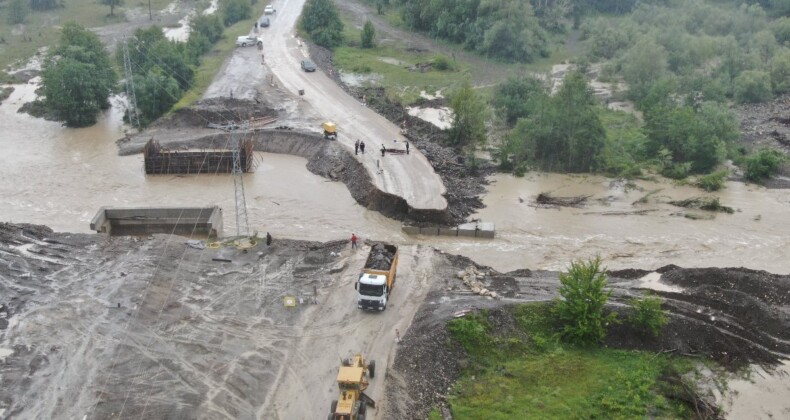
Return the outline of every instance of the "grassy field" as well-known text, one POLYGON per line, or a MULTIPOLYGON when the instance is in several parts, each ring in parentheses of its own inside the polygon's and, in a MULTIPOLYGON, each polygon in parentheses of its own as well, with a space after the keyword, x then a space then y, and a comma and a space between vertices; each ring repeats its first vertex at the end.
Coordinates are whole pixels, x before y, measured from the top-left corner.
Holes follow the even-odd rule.
MULTIPOLYGON (((30 11, 23 24, 11 25, 7 19, 7 13, 8 1, 4 2, 0 12, 0 38, 6 42, 0 42, 0 69, 6 70, 8 65, 17 66, 22 64, 41 48, 52 44, 56 42, 60 28, 65 22, 75 22, 89 28, 101 26, 124 21, 124 13, 131 8, 143 8, 147 12, 148 3, 140 1, 127 1, 127 6, 115 8, 115 16, 109 17, 109 7, 98 4, 97 0, 68 0, 63 2, 64 7, 46 11, 30 11)), ((151 0, 151 7, 154 12, 164 9, 173 0, 151 0)))
MULTIPOLYGON (((431 95, 438 89, 446 93, 451 90, 466 78, 470 78, 484 98, 490 97, 497 83, 508 77, 523 74, 545 73, 549 71, 553 65, 572 59, 572 54, 565 45, 565 34, 554 35, 552 42, 552 56, 528 64, 499 62, 478 55, 474 63, 465 63, 461 57, 462 47, 439 39, 432 40, 445 50, 457 52, 458 59, 433 52, 429 53, 422 53, 407 49, 408 45, 401 43, 389 43, 369 49, 360 48, 360 30, 354 27, 351 20, 344 18, 344 45, 334 49, 334 62, 343 71, 353 73, 366 80, 367 85, 384 87, 389 97, 397 100, 405 105, 409 105, 419 98, 420 91, 424 90, 431 95), (450 63, 453 69, 441 71, 434 69, 424 72, 409 70, 419 63, 430 63, 438 58, 450 63)), ((390 8, 382 17, 392 26, 408 31, 397 12, 390 8)))
POLYGON ((556 337, 556 327, 547 304, 528 304, 511 309, 514 315, 521 333, 506 337, 494 335, 485 314, 451 321, 450 328, 454 337, 462 343, 469 353, 471 359, 460 381, 456 383, 449 401, 455 419, 572 418, 688 418, 692 410, 679 402, 663 397, 669 386, 660 379, 667 372, 687 373, 693 370, 697 360, 643 352, 618 350, 606 348, 575 348, 560 343, 556 337))

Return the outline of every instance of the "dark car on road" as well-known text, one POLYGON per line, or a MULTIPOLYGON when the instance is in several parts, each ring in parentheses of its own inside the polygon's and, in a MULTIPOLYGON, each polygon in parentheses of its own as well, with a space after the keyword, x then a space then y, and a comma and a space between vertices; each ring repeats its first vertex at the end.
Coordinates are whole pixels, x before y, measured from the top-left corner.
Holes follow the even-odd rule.
POLYGON ((259 26, 262 27, 269 27, 270 25, 270 21, 269 17, 264 16, 261 20, 259 26))
POLYGON ((301 61, 301 68, 306 72, 313 72, 316 70, 316 66, 311 60, 307 59, 301 61))

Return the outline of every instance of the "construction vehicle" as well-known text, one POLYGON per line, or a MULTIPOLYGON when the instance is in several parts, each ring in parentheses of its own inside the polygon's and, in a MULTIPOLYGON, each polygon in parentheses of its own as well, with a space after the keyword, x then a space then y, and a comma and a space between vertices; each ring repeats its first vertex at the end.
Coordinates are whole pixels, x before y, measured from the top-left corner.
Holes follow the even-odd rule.
POLYGON ((375 361, 371 360, 367 365, 361 354, 356 354, 353 359, 345 359, 341 361, 341 365, 337 377, 337 381, 340 392, 339 399, 332 401, 330 414, 328 415, 327 420, 364 420, 366 416, 367 405, 375 408, 375 401, 363 392, 368 387, 369 383, 367 379, 368 374, 371 378, 375 378, 375 361))
POLYGON ((393 286, 396 278, 397 265, 398 261, 398 249, 395 245, 377 244, 372 247, 370 251, 358 280, 355 284, 355 288, 358 293, 357 302, 360 309, 376 310, 383 311, 386 307, 393 286))
POLYGON ((337 129, 336 125, 332 122, 326 122, 322 124, 323 130, 323 134, 325 139, 334 140, 338 139, 337 138, 337 129))

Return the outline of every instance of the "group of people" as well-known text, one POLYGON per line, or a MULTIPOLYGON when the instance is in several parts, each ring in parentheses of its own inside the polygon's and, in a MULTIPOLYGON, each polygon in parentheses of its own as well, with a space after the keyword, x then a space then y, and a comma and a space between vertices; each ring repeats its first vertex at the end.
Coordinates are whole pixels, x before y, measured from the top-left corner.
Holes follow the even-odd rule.
MULTIPOLYGON (((364 141, 357 139, 355 143, 355 155, 357 155, 361 152, 363 155, 365 152, 365 145, 364 141)), ((408 141, 404 141, 405 145, 406 152, 407 156, 410 152, 410 146, 408 141)), ((384 157, 386 153, 386 148, 382 143, 381 149, 380 149, 382 157, 384 157)), ((393 140, 396 141, 398 140, 393 140)))
POLYGON ((364 141, 360 141, 358 138, 355 143, 355 155, 358 155, 361 150, 362 155, 363 154, 365 153, 365 145, 364 141))

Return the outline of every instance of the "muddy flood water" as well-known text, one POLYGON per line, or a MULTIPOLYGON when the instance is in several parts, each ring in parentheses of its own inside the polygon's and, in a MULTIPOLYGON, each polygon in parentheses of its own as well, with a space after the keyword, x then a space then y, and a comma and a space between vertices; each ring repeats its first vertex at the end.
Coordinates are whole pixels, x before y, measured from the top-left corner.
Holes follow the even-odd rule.
MULTIPOLYGON (((785 274, 790 272, 790 223, 786 223, 790 199, 789 190, 767 190, 762 187, 729 181, 726 189, 716 194, 724 205, 735 208, 735 214, 718 213, 710 219, 692 220, 684 214, 710 217, 707 213, 675 207, 666 202, 707 194, 695 188, 662 181, 639 181, 628 183, 595 176, 572 176, 532 173, 521 179, 508 175, 494 175, 483 202, 487 205, 475 217, 496 224, 496 239, 482 240, 442 237, 409 237, 401 232, 400 223, 363 208, 354 201, 343 183, 331 182, 306 171, 304 159, 286 155, 258 154, 258 168, 244 178, 251 231, 270 232, 276 237, 323 241, 346 238, 354 231, 358 236, 400 243, 421 243, 466 256, 504 272, 515 268, 562 269, 572 260, 601 254, 607 267, 653 269, 670 263, 686 267, 739 266, 785 274), (590 196, 581 208, 542 208, 534 205, 536 195, 544 191, 556 196, 590 196)), ((230 175, 178 176, 145 176, 142 155, 118 157, 115 140, 124 136, 120 110, 115 105, 93 128, 73 129, 16 112, 23 103, 33 100, 35 85, 15 85, 16 90, 0 107, 0 220, 48 225, 58 231, 89 233, 89 222, 100 206, 187 206, 220 205, 224 210, 225 234, 235 234, 234 191, 230 175)), ((732 413, 744 413, 752 409, 747 402, 756 395, 775 392, 777 407, 758 406, 756 418, 787 412, 788 377, 766 375, 767 381, 735 382, 732 387, 745 398, 734 396, 727 406, 732 413)))
MULTIPOLYGON (((425 243, 449 252, 462 254, 502 271, 526 267, 534 269, 563 269, 570 260, 601 254, 609 268, 634 268, 653 269, 670 263, 688 267, 739 266, 785 274, 790 272, 790 225, 785 221, 790 202, 790 190, 770 190, 750 184, 727 182, 727 188, 716 194, 723 204, 736 209, 734 214, 700 212, 672 206, 666 202, 706 194, 695 187, 673 185, 666 181, 636 181, 631 183, 595 176, 577 176, 531 173, 522 179, 504 174, 493 176, 484 200, 487 207, 474 216, 496 225, 496 239, 485 240, 445 237, 408 237, 400 231, 400 223, 363 208, 354 201, 343 184, 329 181, 306 171, 304 159, 287 155, 259 154, 256 173, 244 175, 250 230, 269 231, 276 236, 321 241, 344 238, 353 232, 362 237, 402 243, 425 243), (547 191, 555 196, 590 196, 582 208, 544 208, 533 205, 537 194, 547 191), (683 216, 688 213, 712 219, 695 220, 683 216)), ((16 85, 16 91, 0 107, 0 145, 4 152, 0 158, 0 220, 44 224, 60 231, 89 232, 89 222, 101 206, 187 206, 218 205, 224 209, 225 234, 235 234, 233 183, 230 175, 172 176, 145 176, 142 155, 118 157, 115 140, 124 135, 120 107, 114 106, 93 128, 73 129, 15 112, 23 103, 34 99, 34 85, 16 85)))

